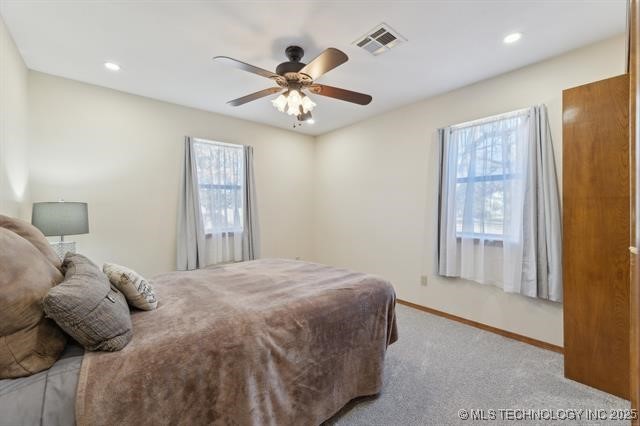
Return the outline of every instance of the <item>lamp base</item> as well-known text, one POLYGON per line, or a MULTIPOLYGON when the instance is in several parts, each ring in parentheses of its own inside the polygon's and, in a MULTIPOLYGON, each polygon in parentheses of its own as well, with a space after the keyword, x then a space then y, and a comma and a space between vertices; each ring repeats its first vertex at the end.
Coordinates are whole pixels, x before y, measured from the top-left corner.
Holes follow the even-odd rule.
POLYGON ((72 242, 63 241, 54 242, 50 243, 52 247, 60 259, 63 260, 67 252, 75 253, 75 242, 71 241, 72 242))

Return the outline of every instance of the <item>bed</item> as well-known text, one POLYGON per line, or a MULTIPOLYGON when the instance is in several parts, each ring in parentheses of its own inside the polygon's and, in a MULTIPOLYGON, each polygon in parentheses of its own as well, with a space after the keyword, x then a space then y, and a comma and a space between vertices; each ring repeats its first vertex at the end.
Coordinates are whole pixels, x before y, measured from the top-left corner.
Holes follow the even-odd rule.
POLYGON ((132 312, 134 338, 124 349, 118 352, 84 352, 71 346, 51 369, 30 377, 0 381, 0 424, 93 425, 185 424, 292 425, 317 425, 328 419, 353 398, 381 392, 384 360, 387 347, 397 339, 395 316, 395 293, 390 283, 374 276, 307 262, 278 259, 266 259, 183 272, 168 273, 155 278, 154 285, 160 303, 157 310, 132 312))

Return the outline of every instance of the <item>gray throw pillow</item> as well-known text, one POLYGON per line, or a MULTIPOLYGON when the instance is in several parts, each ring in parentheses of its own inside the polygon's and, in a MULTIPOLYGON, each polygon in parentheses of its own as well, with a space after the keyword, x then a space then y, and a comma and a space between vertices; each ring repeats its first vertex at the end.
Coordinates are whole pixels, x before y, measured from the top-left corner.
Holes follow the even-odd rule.
POLYGON ((62 269, 65 274, 64 281, 50 290, 44 300, 44 310, 47 316, 51 318, 66 332, 88 350, 117 351, 126 346, 132 337, 132 327, 129 309, 125 297, 116 289, 112 287, 106 275, 92 262, 87 258, 79 254, 67 253, 62 265, 62 269))

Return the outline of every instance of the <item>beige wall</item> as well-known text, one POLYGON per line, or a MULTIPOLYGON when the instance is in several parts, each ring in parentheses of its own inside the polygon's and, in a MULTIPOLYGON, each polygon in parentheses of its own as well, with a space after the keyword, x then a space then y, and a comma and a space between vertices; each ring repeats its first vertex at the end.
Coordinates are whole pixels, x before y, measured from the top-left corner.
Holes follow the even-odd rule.
POLYGON ((150 275, 172 270, 175 266, 176 217, 184 135, 188 135, 231 143, 250 144, 254 147, 259 212, 263 256, 310 258, 312 250, 312 237, 309 219, 312 215, 312 191, 314 139, 288 131, 150 99, 31 71, 30 76, 30 152, 32 201, 53 201, 63 198, 68 201, 85 201, 89 203, 90 234, 72 237, 78 244, 78 251, 86 254, 97 262, 111 261, 118 262, 150 275))
POLYGON ((314 224, 315 260, 383 275, 392 281, 400 298, 460 316, 555 344, 562 345, 562 305, 505 293, 500 289, 460 280, 446 280, 435 275, 433 268, 435 233, 436 155, 435 144, 436 128, 508 111, 539 103, 547 104, 549 111, 559 172, 561 176, 561 93, 563 89, 624 73, 625 47, 623 37, 617 37, 570 53, 381 115, 319 137, 316 146, 316 160, 314 224), (419 277, 423 274, 428 277, 428 286, 421 286, 419 277))
POLYGON ((28 187, 28 148, 27 141, 28 71, 1 17, 0 18, 0 214, 29 218, 28 187))
POLYGON ((79 250, 99 262, 108 260, 123 263, 150 275, 174 269, 176 213, 183 136, 190 135, 228 142, 253 144, 255 151, 263 255, 310 259, 383 275, 393 282, 400 298, 548 342, 562 345, 562 306, 504 293, 499 289, 460 280, 443 280, 433 272, 435 204, 435 130, 439 127, 540 103, 548 105, 560 176, 561 148, 561 90, 624 72, 624 39, 619 37, 369 119, 314 139, 291 132, 34 72, 29 72, 30 168, 31 200, 39 201, 63 199, 89 202, 91 234, 75 237, 79 250), (420 275, 428 276, 428 286, 420 286, 420 275))

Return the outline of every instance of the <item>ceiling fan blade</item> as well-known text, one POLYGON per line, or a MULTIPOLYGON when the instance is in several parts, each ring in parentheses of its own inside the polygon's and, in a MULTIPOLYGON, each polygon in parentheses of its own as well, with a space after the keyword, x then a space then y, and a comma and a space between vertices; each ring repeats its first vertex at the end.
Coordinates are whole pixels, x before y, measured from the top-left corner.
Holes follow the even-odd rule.
POLYGON ((271 88, 265 89, 245 96, 240 98, 235 99, 228 102, 226 102, 232 106, 239 106, 244 104, 258 99, 284 90, 283 88, 279 87, 273 87, 271 88))
POLYGON ((327 72, 348 61, 348 56, 340 50, 333 48, 328 48, 301 69, 299 72, 309 75, 314 80, 315 80, 327 72))
POLYGON ((276 79, 280 77, 279 75, 272 72, 249 64, 224 56, 217 56, 213 58, 213 59, 220 63, 224 63, 231 66, 242 70, 269 78, 276 79))
POLYGON ((329 97, 362 105, 368 105, 372 100, 372 96, 331 86, 315 84, 308 87, 309 91, 315 94, 329 97))

